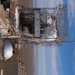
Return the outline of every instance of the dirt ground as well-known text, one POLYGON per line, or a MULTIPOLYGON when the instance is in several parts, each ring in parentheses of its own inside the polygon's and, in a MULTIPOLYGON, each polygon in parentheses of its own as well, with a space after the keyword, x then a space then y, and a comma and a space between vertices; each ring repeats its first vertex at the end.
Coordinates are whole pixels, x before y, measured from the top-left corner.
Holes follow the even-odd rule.
POLYGON ((6 61, 0 60, 0 75, 1 75, 1 70, 3 70, 3 75, 18 75, 18 67, 17 58, 16 60, 14 55, 11 59, 6 61))
POLYGON ((15 53, 13 57, 9 60, 5 61, 0 60, 0 71, 3 70, 4 74, 2 75, 17 75, 21 74, 19 75, 35 75, 36 68, 35 64, 36 66, 35 62, 34 49, 33 45, 27 45, 22 48, 23 49, 18 50, 18 53, 15 53), (22 65, 20 68, 18 65, 18 58, 19 56, 19 60, 22 64, 22 65), (18 73, 19 73, 19 74, 18 74, 18 73))
POLYGON ((24 65, 25 66, 24 70, 25 74, 23 75, 27 74, 25 75, 35 75, 36 68, 35 59, 35 55, 34 57, 35 53, 34 55, 34 49, 33 45, 25 45, 27 46, 23 47, 24 48, 20 50, 22 51, 18 51, 20 52, 19 55, 20 59, 24 65))
MULTIPOLYGON (((9 60, 5 61, 0 60, 0 72, 1 72, 2 69, 3 71, 3 75, 19 75, 18 73, 20 72, 20 75, 31 75, 35 75, 36 68, 35 64, 36 66, 35 61, 35 55, 34 57, 35 53, 34 55, 34 49, 33 45, 27 45, 25 46, 21 49, 17 51, 19 52, 16 54, 9 60), (18 57, 19 56, 19 60, 21 61, 21 62, 23 66, 24 67, 21 66, 19 70, 18 67, 19 69, 18 65, 18 57), (17 57, 17 55, 18 53, 18 55, 17 57), (22 67, 22 68, 21 69, 21 67, 22 67)), ((31 0, 19 0, 19 4, 20 3, 26 7, 27 8, 32 8, 33 6, 33 0, 29 1, 31 0)), ((0 73, 0 74, 1 74, 2 73, 0 73)))

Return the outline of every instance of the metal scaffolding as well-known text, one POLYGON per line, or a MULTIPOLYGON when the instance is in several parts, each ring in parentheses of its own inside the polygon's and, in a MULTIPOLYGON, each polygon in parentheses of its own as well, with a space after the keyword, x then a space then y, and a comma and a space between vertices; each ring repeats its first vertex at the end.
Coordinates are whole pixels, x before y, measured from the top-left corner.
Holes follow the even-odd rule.
POLYGON ((26 8, 28 9, 24 8, 26 9, 21 9, 23 13, 24 18, 23 16, 24 20, 25 19, 23 24, 25 24, 21 26, 26 27, 29 29, 29 32, 26 36, 26 33, 23 33, 22 38, 22 39, 28 43, 34 43, 32 42, 37 43, 48 43, 53 44, 58 43, 56 44, 61 43, 66 41, 67 34, 68 36, 67 31, 67 6, 65 5, 58 5, 57 7, 53 8, 26 8), (31 34, 32 36, 32 37, 30 36, 31 34))
POLYGON ((23 40, 23 42, 28 43, 45 44, 43 43, 52 44, 59 44, 66 41, 66 38, 68 34, 67 33, 68 30, 66 29, 68 28, 67 25, 67 6, 65 5, 58 5, 57 7, 51 8, 25 8, 23 7, 22 9, 21 5, 18 9, 17 8, 16 6, 16 10, 18 10, 16 13, 18 14, 16 16, 14 15, 15 17, 11 16, 13 15, 9 13, 9 26, 10 24, 8 31, 7 29, 8 33, 7 31, 8 34, 6 34, 0 38, 10 38, 8 39, 12 38, 16 38, 14 39, 18 38, 23 40), (18 16, 17 20, 16 18, 14 18, 18 15, 18 16), (17 22, 19 22, 18 24, 20 25, 16 25, 17 22))

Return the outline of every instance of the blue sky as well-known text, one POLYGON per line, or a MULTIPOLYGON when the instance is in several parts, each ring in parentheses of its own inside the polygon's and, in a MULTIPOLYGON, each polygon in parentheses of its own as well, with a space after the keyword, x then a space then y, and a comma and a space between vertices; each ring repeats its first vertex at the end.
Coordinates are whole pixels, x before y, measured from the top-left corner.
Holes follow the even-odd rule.
MULTIPOLYGON (((75 43, 64 43, 60 46, 50 46, 52 47, 48 46, 35 46, 37 52, 36 53, 36 60, 37 60, 36 64, 37 66, 36 75, 75 75, 75 46, 74 48, 75 44, 75 43)), ((67 4, 67 5, 68 13, 67 11, 68 17, 68 36, 67 40, 75 40, 75 20, 74 22, 75 18, 75 0, 36 0, 36 7, 53 7, 58 5, 59 4, 65 4, 63 3, 67 4)))

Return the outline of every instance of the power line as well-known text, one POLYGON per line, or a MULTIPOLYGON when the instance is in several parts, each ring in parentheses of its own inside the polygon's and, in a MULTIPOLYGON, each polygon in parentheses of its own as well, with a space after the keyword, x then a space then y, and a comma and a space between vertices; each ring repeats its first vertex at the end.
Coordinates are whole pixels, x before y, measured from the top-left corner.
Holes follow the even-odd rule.
POLYGON ((68 40, 63 43, 75 43, 75 40, 68 40))

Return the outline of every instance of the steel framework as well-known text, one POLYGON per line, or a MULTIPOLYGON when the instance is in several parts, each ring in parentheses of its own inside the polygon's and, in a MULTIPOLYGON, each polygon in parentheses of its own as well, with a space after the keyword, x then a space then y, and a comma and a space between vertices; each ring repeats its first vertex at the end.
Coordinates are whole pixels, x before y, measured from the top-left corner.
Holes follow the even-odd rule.
POLYGON ((15 17, 11 14, 9 14, 9 25, 10 25, 8 30, 8 34, 2 35, 1 39, 2 38, 8 38, 12 39, 15 38, 13 39, 19 38, 17 39, 22 39, 24 43, 29 43, 44 44, 51 44, 49 45, 55 44, 59 44, 66 41, 66 38, 68 34, 67 33, 68 30, 66 29, 68 28, 67 25, 67 5, 63 4, 65 5, 58 5, 57 7, 51 8, 19 8, 18 10, 19 16, 18 20, 19 24, 18 27, 15 22, 16 22, 16 21, 15 17), (19 31, 19 33, 15 32, 18 31, 19 31), (16 28, 17 27, 19 28, 16 28))
POLYGON ((58 44, 66 41, 66 38, 68 34, 67 33, 67 27, 68 29, 67 24, 67 6, 65 5, 58 5, 57 7, 53 8, 29 8, 21 9, 24 14, 24 16, 23 14, 25 21, 24 19, 24 23, 23 27, 27 27, 29 29, 30 33, 29 34, 31 35, 26 35, 26 33, 23 33, 22 35, 22 39, 27 43, 36 43, 36 44, 40 43, 38 44, 43 43, 54 44, 58 44))

